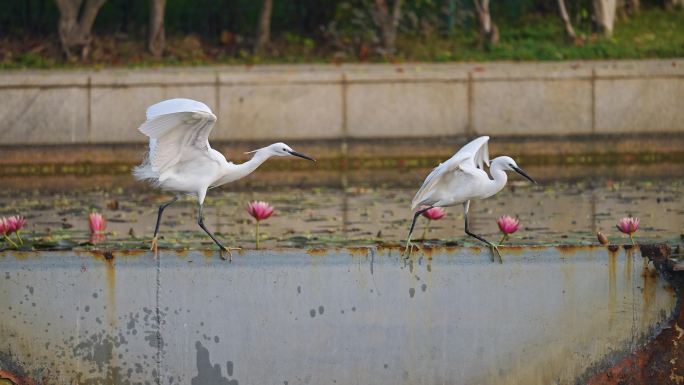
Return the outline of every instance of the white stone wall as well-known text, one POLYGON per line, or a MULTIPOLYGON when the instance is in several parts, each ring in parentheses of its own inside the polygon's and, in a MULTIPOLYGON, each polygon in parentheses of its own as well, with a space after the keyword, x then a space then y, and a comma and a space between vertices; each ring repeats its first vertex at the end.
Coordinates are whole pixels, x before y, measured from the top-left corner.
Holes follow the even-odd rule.
POLYGON ((96 71, 0 71, 0 144, 137 143, 146 140, 136 129, 143 120, 146 107, 167 98, 186 97, 204 101, 220 118, 211 139, 227 141, 231 140, 441 137, 484 134, 513 136, 684 132, 684 59, 665 60, 592 62, 419 64, 253 66, 140 69, 119 69, 96 71))

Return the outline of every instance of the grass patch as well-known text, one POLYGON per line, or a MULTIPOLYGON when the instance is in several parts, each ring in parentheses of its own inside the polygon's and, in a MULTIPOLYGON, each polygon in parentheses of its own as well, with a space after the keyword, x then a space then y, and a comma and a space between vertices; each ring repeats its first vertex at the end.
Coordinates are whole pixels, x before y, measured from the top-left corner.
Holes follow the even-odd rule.
POLYGON ((480 47, 476 30, 464 30, 447 37, 435 33, 431 35, 401 34, 397 42, 397 54, 392 57, 383 56, 373 49, 371 43, 355 42, 356 46, 333 48, 329 43, 289 33, 276 37, 267 54, 253 55, 247 46, 231 43, 230 36, 204 39, 194 35, 168 36, 165 56, 158 60, 146 53, 144 36, 115 34, 95 37, 89 59, 83 62, 69 62, 63 59, 57 38, 7 37, 0 39, 0 69, 23 69, 185 66, 226 64, 241 65, 285 63, 427 62, 491 61, 500 60, 527 61, 666 58, 684 57, 684 11, 666 11, 659 9, 647 9, 637 15, 617 21, 612 38, 603 38, 592 33, 588 19, 575 26, 579 38, 571 42, 565 37, 559 17, 529 15, 516 22, 500 22, 501 43, 487 48, 480 47))
POLYGON ((660 10, 649 10, 628 19, 618 21, 614 34, 611 38, 600 38, 587 29, 575 28, 580 37, 575 41, 570 41, 564 36, 563 27, 558 19, 549 17, 528 19, 524 24, 505 24, 500 26, 501 39, 498 45, 480 49, 477 35, 473 32, 457 35, 450 38, 425 39, 402 37, 398 43, 400 55, 403 59, 413 61, 435 61, 439 62, 508 60, 527 61, 562 60, 631 59, 684 57, 684 12, 668 12, 660 10))

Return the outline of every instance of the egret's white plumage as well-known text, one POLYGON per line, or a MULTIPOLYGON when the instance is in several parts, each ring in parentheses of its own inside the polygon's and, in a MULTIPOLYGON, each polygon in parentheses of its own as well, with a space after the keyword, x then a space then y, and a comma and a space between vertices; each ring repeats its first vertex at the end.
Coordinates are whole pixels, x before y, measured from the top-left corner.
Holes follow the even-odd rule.
POLYGON ((438 206, 450 206, 450 202, 456 197, 468 195, 467 190, 477 191, 477 177, 482 175, 477 172, 483 170, 485 164, 489 166, 488 136, 482 136, 463 146, 456 154, 446 161, 435 167, 425 180, 423 184, 414 197, 412 203, 412 211, 423 205, 438 206))
POLYGON ((469 231, 467 218, 470 200, 487 198, 502 190, 507 181, 507 175, 505 171, 515 171, 534 183, 532 179, 519 167, 513 159, 507 156, 498 157, 493 160, 490 168, 491 178, 484 169, 484 165, 490 166, 488 145, 489 137, 483 136, 473 140, 461 148, 455 155, 432 170, 412 200, 412 211, 416 211, 407 241, 407 248, 409 247, 411 234, 418 216, 427 208, 436 207, 444 207, 463 204, 465 212, 465 232, 493 247, 491 243, 469 231))
MULTIPOLYGON (((139 127, 139 131, 149 137, 149 150, 144 162, 133 170, 133 175, 140 180, 146 180, 163 190, 196 196, 199 203, 199 224, 221 248, 226 250, 202 224, 202 206, 208 189, 237 180, 248 175, 269 158, 273 156, 298 156, 309 160, 313 159, 292 149, 284 143, 278 143, 253 151, 254 155, 249 161, 238 165, 227 161, 222 154, 211 148, 208 139, 217 119, 208 106, 198 101, 187 99, 170 99, 150 106, 146 113, 147 120, 139 127)), ((156 247, 156 238, 163 209, 177 200, 178 196, 160 207, 152 248, 156 247)))
MULTIPOLYGON (((216 117, 204 103, 186 99, 171 99, 151 106, 147 111, 147 120, 139 127, 139 131, 149 137, 149 150, 146 160, 134 170, 134 176, 141 180, 147 179, 156 185, 165 189, 191 193, 196 193, 202 186, 194 180, 187 180, 187 175, 181 175, 186 180, 182 181, 176 180, 188 165, 196 164, 200 167, 204 162, 210 166, 219 166, 226 162, 225 157, 210 147, 208 140, 209 135, 216 121, 216 117)), ((202 174, 203 179, 210 179, 212 175, 202 174)))

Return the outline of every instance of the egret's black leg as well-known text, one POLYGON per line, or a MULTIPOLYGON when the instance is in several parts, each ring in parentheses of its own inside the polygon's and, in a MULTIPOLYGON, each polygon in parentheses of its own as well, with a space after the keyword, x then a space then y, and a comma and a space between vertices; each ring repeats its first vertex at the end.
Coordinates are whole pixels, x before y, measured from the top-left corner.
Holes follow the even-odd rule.
POLYGON ((155 227, 154 235, 153 237, 151 250, 155 251, 157 250, 157 237, 163 212, 167 207, 176 202, 179 198, 179 196, 175 196, 174 198, 169 201, 164 203, 159 206, 158 215, 155 227))
POLYGON ((159 206, 158 215, 157 219, 154 233, 154 237, 156 238, 159 231, 160 224, 163 212, 167 207, 176 202, 179 198, 179 196, 175 196, 174 198, 167 202, 166 202, 159 206))
POLYGON ((475 238, 488 245, 489 246, 494 246, 492 243, 480 236, 471 232, 470 233, 468 222, 468 215, 467 213, 464 215, 465 219, 465 232, 470 236, 475 238))
POLYGON ((465 219, 465 231, 468 235, 477 239, 486 244, 491 248, 493 253, 496 253, 499 258, 500 263, 502 261, 500 251, 499 253, 498 246, 494 244, 480 236, 471 232, 470 233, 468 222, 468 215, 467 210, 464 215, 465 219))
POLYGON ((220 249, 222 251, 228 251, 228 249, 222 245, 220 241, 213 235, 213 233, 206 228, 203 222, 203 205, 199 203, 198 218, 198 224, 210 237, 216 244, 220 249))
POLYGON ((418 217, 423 213, 428 210, 432 208, 433 207, 429 207, 424 209, 417 211, 414 215, 410 229, 407 239, 406 247, 405 252, 406 253, 409 251, 410 245, 411 236, 415 226, 418 217))

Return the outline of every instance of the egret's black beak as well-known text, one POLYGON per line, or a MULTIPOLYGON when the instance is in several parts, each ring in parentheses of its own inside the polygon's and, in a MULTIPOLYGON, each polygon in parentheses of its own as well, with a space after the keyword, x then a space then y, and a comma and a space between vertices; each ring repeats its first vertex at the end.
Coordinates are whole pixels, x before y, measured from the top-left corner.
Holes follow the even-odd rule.
POLYGON ((288 150, 287 152, 294 156, 296 156, 305 159, 315 162, 316 162, 316 160, 304 154, 294 151, 292 151, 288 150))
POLYGON ((529 175, 520 168, 515 166, 511 166, 513 169, 515 171, 525 178, 531 182, 535 184, 537 184, 537 182, 532 179, 529 175))

